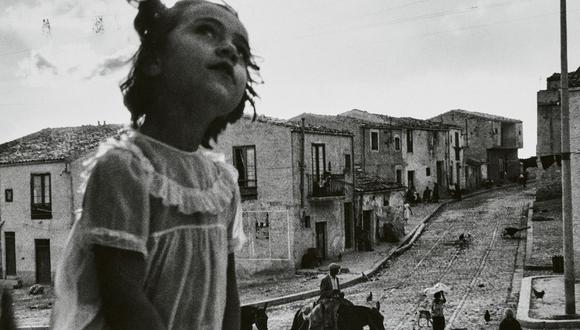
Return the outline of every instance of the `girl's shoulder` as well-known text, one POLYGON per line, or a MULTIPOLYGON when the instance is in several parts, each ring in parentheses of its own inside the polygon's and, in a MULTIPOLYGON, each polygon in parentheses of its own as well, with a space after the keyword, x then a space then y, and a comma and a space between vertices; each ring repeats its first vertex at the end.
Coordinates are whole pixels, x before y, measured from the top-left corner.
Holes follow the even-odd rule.
POLYGON ((84 169, 81 175, 82 182, 79 190, 84 193, 88 179, 97 166, 105 168, 109 166, 115 167, 132 165, 146 173, 152 172, 154 169, 151 163, 143 153, 139 147, 134 143, 130 131, 128 130, 122 132, 119 136, 110 138, 101 143, 94 154, 83 162, 84 169))

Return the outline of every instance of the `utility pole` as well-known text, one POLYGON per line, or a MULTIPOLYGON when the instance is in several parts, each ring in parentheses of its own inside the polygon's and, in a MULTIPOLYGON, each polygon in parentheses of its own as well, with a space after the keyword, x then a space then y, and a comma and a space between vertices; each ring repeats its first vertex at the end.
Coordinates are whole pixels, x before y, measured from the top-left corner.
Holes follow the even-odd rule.
POLYGON ((562 176, 562 214, 563 226, 564 274, 565 308, 565 313, 569 315, 575 314, 575 274, 574 257, 573 234, 572 201, 571 190, 570 145, 569 106, 568 75, 567 50, 566 2, 566 0, 560 0, 561 14, 561 130, 562 176))

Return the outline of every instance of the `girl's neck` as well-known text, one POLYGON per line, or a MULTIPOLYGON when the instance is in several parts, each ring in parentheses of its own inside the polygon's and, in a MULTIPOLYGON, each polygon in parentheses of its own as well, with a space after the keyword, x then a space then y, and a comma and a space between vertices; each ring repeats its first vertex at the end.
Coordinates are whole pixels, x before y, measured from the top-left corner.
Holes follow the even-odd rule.
POLYGON ((146 117, 143 125, 139 128, 139 132, 178 149, 189 152, 197 151, 206 133, 207 128, 213 119, 206 115, 209 112, 191 110, 187 111, 177 108, 181 106, 174 104, 163 107, 157 107, 146 117), (187 113, 187 116, 182 115, 187 113))

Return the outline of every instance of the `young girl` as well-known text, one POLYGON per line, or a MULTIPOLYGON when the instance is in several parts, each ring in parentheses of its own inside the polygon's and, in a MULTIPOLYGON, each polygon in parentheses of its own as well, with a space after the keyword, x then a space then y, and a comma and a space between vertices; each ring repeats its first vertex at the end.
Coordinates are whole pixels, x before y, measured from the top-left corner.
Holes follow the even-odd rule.
POLYGON ((444 330, 445 328, 444 305, 446 301, 443 291, 439 291, 434 294, 434 299, 431 306, 432 312, 432 316, 433 330, 444 330))
POLYGON ((121 86, 125 103, 131 113, 132 129, 120 138, 102 145, 90 165, 91 169, 84 196, 82 216, 73 226, 56 279, 56 300, 52 317, 52 328, 60 329, 239 329, 240 316, 233 253, 244 241, 236 170, 224 161, 224 157, 208 151, 210 144, 227 125, 241 118, 246 101, 253 103, 254 92, 250 73, 259 70, 252 58, 245 29, 231 8, 201 0, 184 0, 167 9, 159 0, 140 1, 134 25, 142 41, 128 78, 121 86))

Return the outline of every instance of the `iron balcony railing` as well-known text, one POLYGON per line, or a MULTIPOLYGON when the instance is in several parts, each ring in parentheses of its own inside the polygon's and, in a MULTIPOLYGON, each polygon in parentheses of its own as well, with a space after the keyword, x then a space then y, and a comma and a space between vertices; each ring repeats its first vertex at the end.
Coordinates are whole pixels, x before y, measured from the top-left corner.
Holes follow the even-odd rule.
POLYGON ((345 196, 345 174, 333 174, 327 173, 326 175, 320 176, 310 174, 306 174, 307 178, 308 188, 308 197, 320 197, 345 196))

